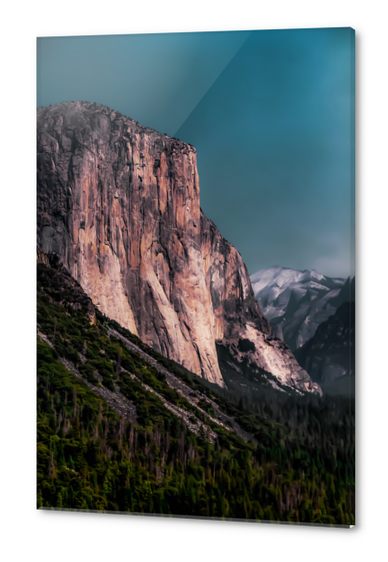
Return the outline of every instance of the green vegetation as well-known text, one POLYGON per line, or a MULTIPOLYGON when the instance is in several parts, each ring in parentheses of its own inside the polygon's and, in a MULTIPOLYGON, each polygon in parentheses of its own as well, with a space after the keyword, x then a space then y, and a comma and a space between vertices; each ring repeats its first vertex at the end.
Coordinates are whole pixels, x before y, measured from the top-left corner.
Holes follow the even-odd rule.
MULTIPOLYGON (((348 525, 354 522, 354 404, 341 398, 291 397, 278 393, 255 394, 249 397, 225 392, 195 376, 173 362, 163 358, 133 335, 97 312, 95 324, 90 324, 88 299, 68 283, 65 273, 38 265, 38 327, 55 344, 55 350, 38 338, 37 421, 38 507, 162 514, 348 525), (167 384, 164 376, 117 340, 107 336, 106 322, 156 359, 193 389, 212 399, 224 413, 231 416, 256 440, 249 443, 214 423, 167 384), (136 405, 136 422, 121 418, 106 402, 60 362, 60 358, 69 359, 90 383, 119 391, 136 405), (200 419, 217 434, 215 444, 209 442, 206 428, 197 435, 189 431, 181 419, 165 408, 161 400, 142 386, 142 381, 170 402, 190 413, 193 423, 200 419)), ((215 418, 215 410, 204 398, 197 404, 215 418)))

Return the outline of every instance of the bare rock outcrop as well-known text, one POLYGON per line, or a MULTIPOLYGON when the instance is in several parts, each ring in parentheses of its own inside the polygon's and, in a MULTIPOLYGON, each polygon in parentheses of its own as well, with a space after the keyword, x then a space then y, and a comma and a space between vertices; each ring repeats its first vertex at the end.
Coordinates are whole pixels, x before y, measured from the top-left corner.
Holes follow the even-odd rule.
POLYGON ((319 388, 299 366, 288 348, 271 344, 271 328, 259 309, 253 293, 247 271, 238 251, 221 237, 217 229, 203 214, 200 207, 197 155, 194 147, 145 127, 105 107, 83 102, 69 102, 38 110, 38 245, 42 252, 59 254, 68 271, 79 283, 101 311, 127 328, 156 350, 210 381, 224 386, 217 356, 216 340, 232 347, 237 339, 246 338, 255 343, 255 354, 250 359, 288 383, 292 378, 305 391, 319 392, 319 388))

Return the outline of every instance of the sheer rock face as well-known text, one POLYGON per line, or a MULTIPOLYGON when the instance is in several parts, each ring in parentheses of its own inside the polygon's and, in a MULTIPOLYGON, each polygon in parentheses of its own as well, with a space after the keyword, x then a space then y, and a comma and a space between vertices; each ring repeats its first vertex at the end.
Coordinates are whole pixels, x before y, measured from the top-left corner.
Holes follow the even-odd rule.
POLYGON ((239 252, 221 236, 215 225, 202 213, 201 218, 201 243, 207 286, 211 295, 215 319, 214 328, 214 336, 216 341, 226 346, 233 357, 239 362, 245 361, 254 368, 255 365, 269 372, 277 378, 281 384, 300 392, 312 392, 322 395, 322 391, 318 384, 313 382, 307 372, 301 368, 288 347, 284 342, 273 336, 271 326, 260 310, 252 288, 248 272, 239 252), (248 340, 254 344, 242 352, 241 341, 248 340))
MULTIPOLYGON (((196 150, 192 146, 160 134, 104 107, 82 102, 70 102, 38 110, 38 246, 46 253, 57 253, 70 273, 81 285, 101 311, 127 328, 164 355, 175 360, 190 370, 220 385, 224 385, 218 362, 215 344, 216 339, 234 348, 237 339, 246 338, 254 341, 256 348, 254 360, 262 367, 286 379, 300 378, 302 372, 288 348, 276 350, 267 340, 271 335, 271 328, 260 311, 252 290, 248 274, 240 255, 219 233, 216 227, 205 217, 200 208, 196 150)), ((303 388, 313 383, 303 370, 303 388)))

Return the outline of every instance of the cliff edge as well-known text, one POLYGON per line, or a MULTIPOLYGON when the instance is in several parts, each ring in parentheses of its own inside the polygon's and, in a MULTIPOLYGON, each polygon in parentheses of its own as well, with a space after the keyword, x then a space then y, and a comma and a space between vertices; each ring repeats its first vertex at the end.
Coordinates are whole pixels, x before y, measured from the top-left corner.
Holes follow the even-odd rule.
POLYGON ((287 346, 272 336, 271 327, 261 312, 254 296, 247 270, 238 251, 222 237, 215 226, 201 211, 196 149, 192 146, 152 130, 106 107, 84 102, 69 102, 38 110, 37 119, 38 138, 37 171, 37 242, 43 252, 57 254, 70 274, 77 280, 96 306, 105 314, 130 330, 159 352, 212 382, 224 386, 215 343, 222 344, 237 361, 245 360, 271 373, 283 385, 301 392, 321 393, 321 389, 298 364, 287 346), (240 341, 249 340, 253 345, 241 346, 240 341))

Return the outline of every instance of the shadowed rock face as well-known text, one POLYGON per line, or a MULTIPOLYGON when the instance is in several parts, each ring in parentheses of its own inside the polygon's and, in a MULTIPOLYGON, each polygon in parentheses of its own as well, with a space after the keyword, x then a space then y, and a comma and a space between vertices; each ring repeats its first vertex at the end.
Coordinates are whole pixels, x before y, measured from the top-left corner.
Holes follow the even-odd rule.
POLYGON ((105 107, 81 102, 71 102, 38 110, 38 245, 45 253, 57 253, 70 273, 81 285, 101 311, 117 321, 165 356, 173 359, 192 371, 219 385, 224 385, 218 362, 215 342, 219 341, 241 355, 237 347, 239 339, 248 339, 255 343, 255 352, 249 351, 250 360, 294 385, 296 380, 302 390, 321 391, 298 365, 287 347, 274 345, 270 326, 260 311, 252 290, 248 274, 240 255, 221 235, 200 209, 196 150, 191 146, 151 130, 105 107))
POLYGON ((319 326, 313 337, 300 348, 294 352, 300 364, 309 369, 312 377, 319 383, 330 383, 345 376, 351 377, 355 376, 355 302, 345 302, 337 309, 335 313, 319 326))

